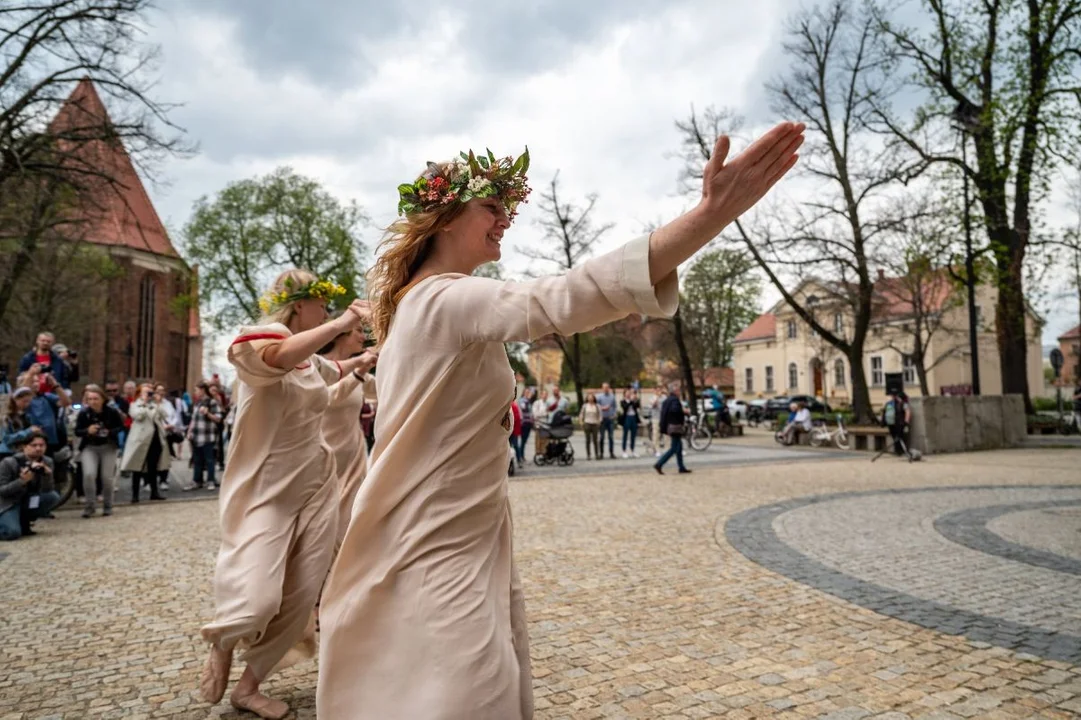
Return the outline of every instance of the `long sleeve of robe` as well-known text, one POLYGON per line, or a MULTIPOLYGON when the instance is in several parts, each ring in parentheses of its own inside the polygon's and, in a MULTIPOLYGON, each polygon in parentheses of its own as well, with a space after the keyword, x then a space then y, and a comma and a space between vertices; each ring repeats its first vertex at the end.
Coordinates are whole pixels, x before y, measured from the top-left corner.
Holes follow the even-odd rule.
POLYGON ((512 557, 512 520, 508 501, 507 448, 515 386, 503 342, 536 338, 554 332, 570 335, 637 313, 666 317, 674 313, 679 295, 674 272, 654 287, 649 278, 647 237, 589 261, 565 275, 524 282, 504 282, 460 275, 439 275, 422 280, 402 298, 382 350, 376 380, 379 402, 375 443, 367 477, 353 505, 351 521, 325 589, 320 610, 321 633, 318 714, 321 720, 525 720, 533 715, 528 639, 522 589, 512 557))

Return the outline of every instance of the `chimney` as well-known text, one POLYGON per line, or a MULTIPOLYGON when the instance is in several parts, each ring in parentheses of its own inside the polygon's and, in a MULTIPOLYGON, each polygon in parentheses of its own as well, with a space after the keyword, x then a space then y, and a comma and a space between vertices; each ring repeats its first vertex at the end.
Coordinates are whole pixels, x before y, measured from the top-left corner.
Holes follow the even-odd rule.
POLYGON ((878 275, 877 277, 878 281, 883 281, 885 280, 885 276, 883 268, 879 268, 878 271, 878 275))

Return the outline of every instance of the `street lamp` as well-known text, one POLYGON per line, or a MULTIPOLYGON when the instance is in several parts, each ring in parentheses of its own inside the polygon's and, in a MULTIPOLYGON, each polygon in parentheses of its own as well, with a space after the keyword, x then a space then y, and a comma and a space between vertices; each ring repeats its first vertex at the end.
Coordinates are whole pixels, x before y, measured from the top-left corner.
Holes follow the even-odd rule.
POLYGON ((969 103, 960 102, 953 112, 953 127, 959 131, 961 142, 964 207, 965 259, 966 284, 969 321, 969 342, 971 359, 972 393, 977 396, 981 394, 980 387, 978 333, 975 293, 976 284, 971 226, 971 206, 967 160, 967 139, 978 125, 978 110, 969 103))

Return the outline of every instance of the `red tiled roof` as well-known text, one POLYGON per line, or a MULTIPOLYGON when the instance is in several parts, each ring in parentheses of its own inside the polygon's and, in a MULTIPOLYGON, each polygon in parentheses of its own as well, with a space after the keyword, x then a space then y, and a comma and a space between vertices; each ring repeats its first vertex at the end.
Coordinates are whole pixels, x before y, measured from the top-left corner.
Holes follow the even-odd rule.
POLYGON ((875 321, 885 321, 915 316, 915 293, 917 289, 923 296, 921 312, 925 314, 940 311, 955 289, 945 269, 930 274, 920 279, 919 286, 914 282, 908 283, 904 277, 880 277, 874 282, 875 304, 872 316, 875 321))
POLYGON ((734 338, 734 342, 745 342, 754 340, 771 339, 776 337, 776 316, 771 313, 764 313, 757 318, 746 328, 734 338))
POLYGON ((1075 339, 1081 337, 1081 325, 1078 325, 1057 338, 1060 341, 1075 339))
POLYGON ((730 367, 714 367, 705 369, 703 376, 704 385, 709 386, 716 385, 722 388, 734 388, 735 384, 734 380, 735 376, 734 369, 730 367))
POLYGON ((60 140, 79 161, 90 167, 100 168, 113 182, 103 182, 96 198, 81 210, 87 223, 86 239, 96 244, 122 246, 174 258, 179 258, 123 144, 118 140, 101 139, 101 123, 112 124, 108 113, 91 81, 85 78, 80 81, 48 127, 51 134, 71 136, 60 140), (80 128, 89 133, 91 127, 95 138, 79 141, 80 128))

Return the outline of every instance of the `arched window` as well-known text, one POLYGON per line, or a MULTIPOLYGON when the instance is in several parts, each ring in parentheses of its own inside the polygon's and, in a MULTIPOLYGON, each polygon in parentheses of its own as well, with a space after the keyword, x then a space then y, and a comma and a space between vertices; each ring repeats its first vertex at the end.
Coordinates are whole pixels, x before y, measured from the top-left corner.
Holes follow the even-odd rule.
POLYGON ((846 383, 845 378, 846 377, 844 360, 837 359, 834 364, 834 387, 845 387, 846 383))
POLYGON ((152 276, 148 274, 142 280, 140 284, 139 305, 135 354, 135 375, 140 378, 151 378, 154 374, 154 361, 156 300, 155 284, 152 276))
POLYGON ((790 363, 788 367, 788 389, 798 389, 798 368, 796 363, 790 363))

